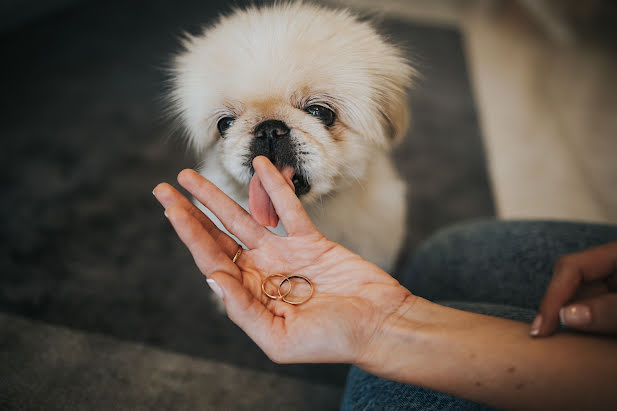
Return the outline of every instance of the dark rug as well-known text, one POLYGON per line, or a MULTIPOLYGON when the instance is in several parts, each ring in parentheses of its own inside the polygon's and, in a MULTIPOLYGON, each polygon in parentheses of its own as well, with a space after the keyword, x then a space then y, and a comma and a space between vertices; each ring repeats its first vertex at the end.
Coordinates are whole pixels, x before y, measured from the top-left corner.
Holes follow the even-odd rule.
MULTIPOLYGON (((340 386, 344 381, 347 367, 338 365, 304 365, 284 366, 273 364, 241 331, 213 307, 208 288, 189 255, 175 235, 150 192, 159 181, 174 182, 177 171, 196 164, 177 139, 169 138, 169 128, 161 119, 164 73, 162 69, 177 46, 176 37, 184 30, 192 31, 229 7, 227 1, 133 1, 87 1, 1 35, 2 64, 1 89, 0 158, 2 197, 0 204, 0 310, 30 318, 152 345, 190 355, 340 386)), ((418 243, 444 224, 494 213, 486 172, 484 156, 460 35, 457 31, 385 20, 382 27, 410 51, 422 76, 412 96, 413 129, 395 155, 400 171, 410 186, 409 235, 400 259, 404 264, 418 243)))

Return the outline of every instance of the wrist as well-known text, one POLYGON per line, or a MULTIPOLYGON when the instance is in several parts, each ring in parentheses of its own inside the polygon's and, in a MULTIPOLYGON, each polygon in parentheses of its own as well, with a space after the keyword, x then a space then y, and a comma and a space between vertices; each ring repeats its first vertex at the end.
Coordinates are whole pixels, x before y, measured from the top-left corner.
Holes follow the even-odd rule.
POLYGON ((414 363, 414 359, 409 354, 422 355, 422 347, 426 340, 424 336, 429 333, 432 323, 428 320, 437 305, 425 299, 409 294, 398 308, 390 314, 386 318, 367 343, 362 355, 353 364, 368 372, 385 378, 398 374, 399 368, 403 366, 408 367, 414 363), (406 353, 405 361, 401 361, 397 358, 402 351, 406 353))

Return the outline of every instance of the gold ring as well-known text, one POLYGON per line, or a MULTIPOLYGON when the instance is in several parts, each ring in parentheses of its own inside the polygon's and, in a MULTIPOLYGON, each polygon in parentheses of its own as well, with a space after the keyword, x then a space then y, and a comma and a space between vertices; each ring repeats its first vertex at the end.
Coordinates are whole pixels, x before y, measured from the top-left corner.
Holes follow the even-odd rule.
POLYGON ((274 274, 267 277, 262 281, 262 285, 261 287, 264 294, 269 298, 275 300, 279 300, 284 298, 290 291, 291 293, 291 287, 290 290, 283 296, 280 292, 280 284, 278 289, 279 291, 279 296, 275 296, 270 294, 266 291, 265 286, 269 279, 271 278, 280 277, 284 279, 281 281, 284 281, 288 278, 284 275, 280 274, 274 274))
POLYGON ((279 285, 278 290, 281 299, 285 302, 289 304, 295 305, 299 305, 304 303, 311 299, 312 295, 313 295, 314 289, 312 282, 306 277, 302 275, 298 274, 293 274, 284 278, 279 285), (300 301, 292 301, 285 298, 291 292, 292 288, 290 280, 293 278, 297 278, 301 279, 305 281, 310 285, 311 291, 309 295, 304 299, 300 301), (290 282, 290 288, 288 292, 283 295, 281 292, 281 286, 286 282, 290 282))
POLYGON ((238 249, 232 260, 232 263, 236 263, 237 260, 241 254, 243 249, 241 245, 238 249))

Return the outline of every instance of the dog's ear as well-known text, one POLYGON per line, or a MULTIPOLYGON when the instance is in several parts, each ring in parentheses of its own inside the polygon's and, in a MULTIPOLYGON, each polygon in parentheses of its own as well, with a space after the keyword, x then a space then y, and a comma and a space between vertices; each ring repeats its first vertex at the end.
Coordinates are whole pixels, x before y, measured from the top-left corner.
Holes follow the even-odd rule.
POLYGON ((402 89, 394 92, 388 96, 384 96, 385 98, 380 109, 382 127, 385 136, 387 140, 386 145, 390 147, 394 146, 401 142, 407 131, 410 123, 410 114, 408 98, 406 89, 402 89))
POLYGON ((211 54, 206 41, 208 32, 207 28, 203 34, 195 36, 186 33, 179 39, 182 46, 180 50, 174 54, 168 72, 167 101, 167 114, 173 123, 175 130, 179 131, 192 151, 197 154, 201 153, 214 143, 217 135, 216 130, 209 118, 203 118, 210 110, 211 102, 219 98, 209 85, 212 81, 207 70, 203 69, 211 54))
POLYGON ((412 85, 413 80, 416 76, 416 72, 407 60, 402 55, 400 50, 396 50, 391 56, 386 66, 387 68, 383 74, 383 90, 379 93, 381 102, 380 111, 382 119, 382 125, 384 133, 387 139, 386 144, 391 147, 401 142, 407 132, 410 122, 410 110, 409 105, 408 92, 412 85))

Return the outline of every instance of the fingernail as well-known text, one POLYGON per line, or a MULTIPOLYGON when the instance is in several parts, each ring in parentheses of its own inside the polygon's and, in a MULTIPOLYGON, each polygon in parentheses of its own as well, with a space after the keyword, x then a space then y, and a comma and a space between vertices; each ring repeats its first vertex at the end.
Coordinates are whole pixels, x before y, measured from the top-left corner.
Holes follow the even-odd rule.
POLYGON ((165 217, 169 218, 166 209, 164 212, 165 217))
POLYGON ((564 307, 560 310, 560 320, 563 325, 576 327, 579 326, 583 326, 587 325, 591 323, 591 312, 588 306, 580 304, 576 304, 564 307))
POLYGON ((542 315, 538 314, 535 318, 531 325, 530 335, 532 336, 536 336, 539 334, 541 325, 542 325, 542 315))
POLYGON ((212 279, 207 279, 207 282, 210 287, 213 291, 219 298, 223 299, 223 292, 219 285, 212 279))

